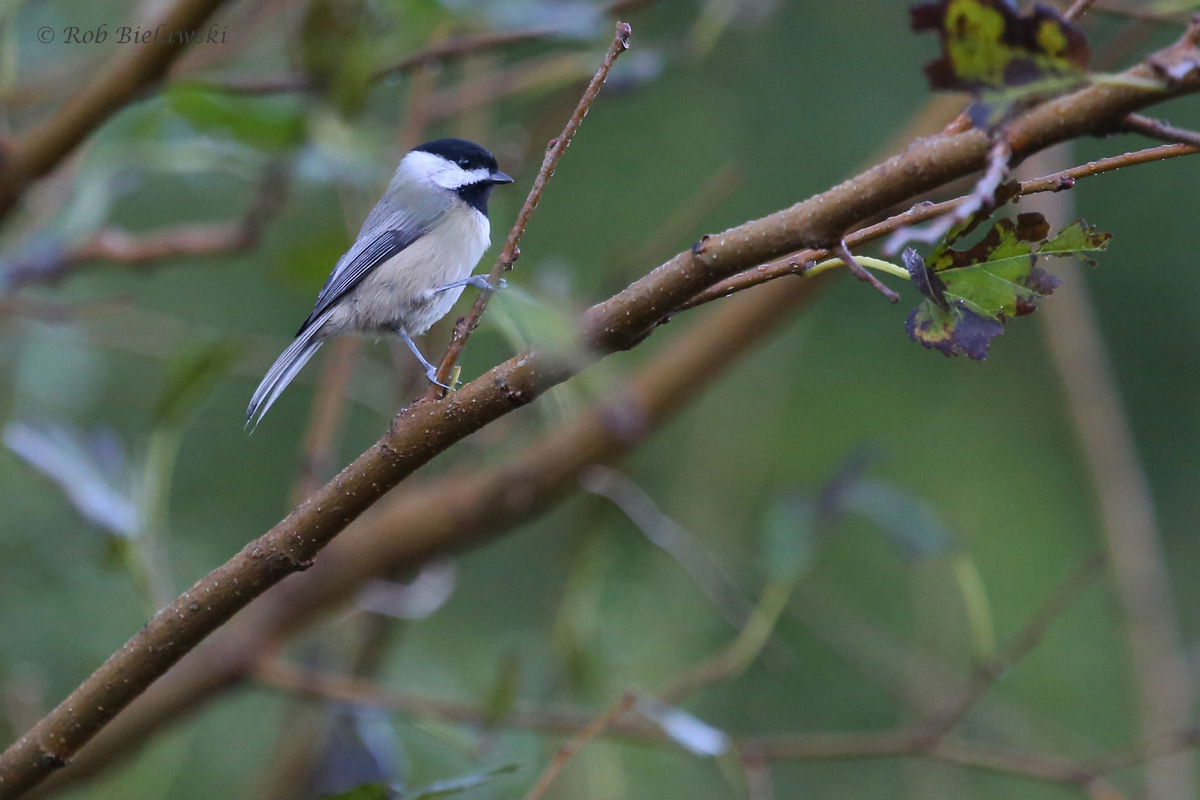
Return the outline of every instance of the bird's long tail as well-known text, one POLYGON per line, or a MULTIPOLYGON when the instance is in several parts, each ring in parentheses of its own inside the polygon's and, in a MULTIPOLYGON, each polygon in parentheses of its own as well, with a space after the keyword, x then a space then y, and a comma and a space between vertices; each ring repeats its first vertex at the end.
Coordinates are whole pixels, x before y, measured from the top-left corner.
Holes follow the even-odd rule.
POLYGON ((253 430, 261 420, 278 397, 320 347, 323 342, 316 334, 321 327, 321 319, 314 324, 307 326, 283 352, 268 371, 251 398, 247 413, 247 421, 246 426, 253 430))

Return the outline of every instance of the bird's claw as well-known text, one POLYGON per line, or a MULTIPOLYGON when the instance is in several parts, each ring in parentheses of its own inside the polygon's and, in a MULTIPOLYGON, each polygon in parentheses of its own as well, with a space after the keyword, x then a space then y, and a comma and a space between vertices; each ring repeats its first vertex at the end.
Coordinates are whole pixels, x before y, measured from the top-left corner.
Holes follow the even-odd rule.
POLYGON ((488 281, 488 276, 479 275, 471 277, 469 284, 482 291, 487 292, 491 292, 499 290, 506 289, 508 285, 506 280, 502 277, 498 279, 498 283, 495 287, 488 281))
POLYGON ((441 382, 437 378, 437 367, 431 366, 426 369, 427 379, 433 384, 447 390, 453 390, 453 387, 441 382))
POLYGON ((492 292, 507 288, 508 284, 504 278, 500 278, 497 286, 493 287, 490 283, 487 275, 475 275, 463 280, 451 283, 433 290, 434 295, 448 290, 460 287, 470 286, 475 288, 482 292, 492 292))

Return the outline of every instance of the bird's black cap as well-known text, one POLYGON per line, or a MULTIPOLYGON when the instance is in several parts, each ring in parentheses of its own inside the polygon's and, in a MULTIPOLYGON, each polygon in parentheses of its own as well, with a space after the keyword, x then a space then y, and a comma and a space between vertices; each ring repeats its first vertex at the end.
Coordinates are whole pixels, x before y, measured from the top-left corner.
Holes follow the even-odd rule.
POLYGON ((498 166, 495 158, 489 151, 477 144, 462 139, 452 138, 433 140, 418 146, 413 150, 431 153, 439 156, 457 164, 464 169, 468 170, 484 167, 490 170, 496 170, 498 166))

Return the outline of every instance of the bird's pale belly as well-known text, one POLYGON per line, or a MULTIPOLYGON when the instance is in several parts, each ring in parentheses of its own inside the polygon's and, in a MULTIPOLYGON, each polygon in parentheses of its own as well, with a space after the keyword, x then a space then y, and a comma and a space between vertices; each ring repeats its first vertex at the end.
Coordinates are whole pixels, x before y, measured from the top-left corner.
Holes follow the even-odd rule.
POLYGON ((471 210, 454 219, 447 220, 391 259, 381 264, 364 278, 332 311, 322 329, 322 337, 353 331, 391 331, 402 326, 411 336, 419 335, 448 313, 462 293, 462 286, 436 293, 436 289, 469 276, 489 245, 487 220, 480 213, 471 210))

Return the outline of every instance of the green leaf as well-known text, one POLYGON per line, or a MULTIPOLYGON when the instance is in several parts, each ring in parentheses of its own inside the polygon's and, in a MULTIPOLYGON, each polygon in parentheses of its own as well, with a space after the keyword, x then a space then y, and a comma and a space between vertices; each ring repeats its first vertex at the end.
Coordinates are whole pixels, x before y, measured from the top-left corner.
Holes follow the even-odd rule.
POLYGON ((388 800, 391 796, 388 787, 381 784, 364 784, 341 794, 325 796, 322 800, 388 800))
POLYGON ((168 362, 166 379, 154 412, 155 422, 160 425, 181 424, 202 402, 228 372, 237 357, 237 348, 228 340, 220 340, 205 345, 187 349, 177 354, 168 362))
POLYGON ((994 127, 1022 108, 1085 84, 1090 51, 1083 34, 1051 7, 1038 4, 1026 15, 1019 14, 1014 0, 939 0, 911 7, 911 19, 913 31, 937 31, 943 55, 923 68, 933 90, 970 91, 977 100, 968 110, 976 127, 994 127))
POLYGON ((985 359, 991 339, 1003 333, 1005 319, 1032 313, 1040 300, 1060 285, 1060 280, 1035 265, 1039 256, 1077 256, 1106 249, 1111 236, 1077 221, 1047 240, 1049 230, 1041 214, 1020 214, 1016 221, 1000 219, 978 243, 966 250, 953 250, 953 235, 935 249, 927 262, 909 248, 903 255, 906 268, 925 299, 906 319, 906 329, 911 339, 949 355, 964 354, 975 360, 985 359))
POLYGON ((1087 252, 1099 252, 1107 249, 1108 244, 1112 237, 1111 233, 1099 232, 1093 227, 1088 226, 1083 220, 1079 220, 1064 228, 1052 239, 1041 246, 1038 250, 1038 255, 1075 256, 1093 266, 1096 262, 1081 255, 1087 252))
MULTIPOLYGON (((513 773, 519 769, 519 765, 508 764, 484 773, 473 774, 435 782, 402 796, 402 800, 430 800, 455 795, 488 783, 503 775, 513 773)), ((366 800, 374 800, 373 797, 366 800)))
POLYGON ((199 131, 230 136, 256 148, 267 150, 283 150, 300 144, 304 140, 305 128, 302 106, 293 97, 240 97, 196 83, 179 83, 169 87, 165 93, 168 106, 199 131))

